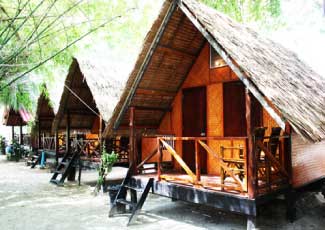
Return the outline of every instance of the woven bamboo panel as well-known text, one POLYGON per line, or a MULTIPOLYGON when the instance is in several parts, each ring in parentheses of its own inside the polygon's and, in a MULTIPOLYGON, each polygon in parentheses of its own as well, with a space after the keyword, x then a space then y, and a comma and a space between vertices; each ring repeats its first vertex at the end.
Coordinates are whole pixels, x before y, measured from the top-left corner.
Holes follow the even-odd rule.
POLYGON ((201 86, 209 84, 209 46, 205 45, 196 61, 186 79, 182 87, 182 88, 186 88, 198 86, 201 86))
POLYGON ((223 89, 222 84, 213 84, 208 86, 207 87, 207 135, 210 136, 223 136, 223 89))
MULTIPOLYGON (((148 157, 153 151, 157 146, 157 138, 143 137, 141 141, 142 145, 142 161, 148 157)), ((162 155, 163 155, 163 159, 162 160, 166 162, 167 161, 172 161, 172 157, 170 153, 166 150, 163 150, 162 155)), ((147 161, 149 163, 158 162, 158 156, 156 153, 156 155, 151 158, 151 159, 147 161)))
POLYGON ((325 177, 325 141, 317 143, 312 143, 304 141, 298 134, 294 133, 292 135, 292 159, 293 187, 299 187, 312 182, 318 179, 325 177))
POLYGON ((271 134, 271 128, 273 127, 277 127, 278 125, 274 120, 268 113, 264 108, 263 110, 263 126, 268 128, 267 129, 265 135, 268 136, 271 134))
POLYGON ((162 120, 158 129, 158 133, 163 134, 172 134, 172 125, 171 112, 167 112, 164 116, 162 120))

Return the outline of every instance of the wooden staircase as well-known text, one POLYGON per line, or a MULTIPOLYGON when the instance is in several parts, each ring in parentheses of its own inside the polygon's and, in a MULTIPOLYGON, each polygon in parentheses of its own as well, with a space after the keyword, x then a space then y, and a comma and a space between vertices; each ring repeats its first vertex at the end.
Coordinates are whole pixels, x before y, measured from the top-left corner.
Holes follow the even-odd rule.
POLYGON ((28 159, 26 163, 28 167, 30 165, 32 170, 34 168, 35 168, 37 164, 41 161, 41 154, 36 154, 36 153, 34 154, 28 159))
POLYGON ((147 197, 150 190, 153 186, 154 178, 149 178, 149 179, 144 189, 140 189, 130 184, 131 175, 130 172, 130 168, 129 170, 121 185, 121 186, 116 196, 112 206, 109 212, 109 217, 110 217, 114 216, 117 212, 117 205, 120 204, 128 206, 131 214, 127 225, 131 225, 136 220, 136 216, 139 214, 142 207, 147 197), (131 196, 131 200, 126 200, 126 196, 128 189, 130 192, 131 196), (137 192, 142 193, 138 201, 137 192))
POLYGON ((76 151, 71 155, 67 153, 64 156, 62 160, 58 165, 50 181, 50 182, 59 186, 63 186, 65 180, 69 175, 73 169, 74 166, 75 168, 77 164, 76 164, 79 159, 79 152, 76 151), (58 176, 61 175, 61 176, 58 180, 58 176))

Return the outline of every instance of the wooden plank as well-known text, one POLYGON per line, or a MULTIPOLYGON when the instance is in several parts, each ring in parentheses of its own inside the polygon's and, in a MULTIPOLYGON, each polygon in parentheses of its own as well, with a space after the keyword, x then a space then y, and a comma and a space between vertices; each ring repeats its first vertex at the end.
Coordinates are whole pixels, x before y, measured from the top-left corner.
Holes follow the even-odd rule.
POLYGON ((201 179, 201 167, 200 163, 201 163, 200 155, 198 147, 198 143, 199 142, 195 141, 195 157, 196 173, 196 182, 199 182, 201 179))
POLYGON ((168 152, 172 154, 172 155, 181 166, 184 170, 192 179, 192 183, 196 182, 195 181, 196 176, 186 164, 183 160, 170 145, 163 140, 164 139, 158 138, 160 141, 168 151, 168 152))

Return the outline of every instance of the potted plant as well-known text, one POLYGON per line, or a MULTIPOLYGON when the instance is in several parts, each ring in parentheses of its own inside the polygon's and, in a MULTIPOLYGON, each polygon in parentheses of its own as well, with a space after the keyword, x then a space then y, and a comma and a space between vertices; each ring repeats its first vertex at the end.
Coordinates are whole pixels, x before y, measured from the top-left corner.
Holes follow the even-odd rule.
POLYGON ((100 191, 101 187, 103 187, 105 191, 105 180, 109 172, 111 172, 113 165, 117 162, 118 158, 118 154, 114 153, 114 151, 111 153, 107 153, 105 149, 102 152, 101 158, 101 162, 100 166, 98 170, 98 177, 97 184, 95 190, 96 192, 100 191))

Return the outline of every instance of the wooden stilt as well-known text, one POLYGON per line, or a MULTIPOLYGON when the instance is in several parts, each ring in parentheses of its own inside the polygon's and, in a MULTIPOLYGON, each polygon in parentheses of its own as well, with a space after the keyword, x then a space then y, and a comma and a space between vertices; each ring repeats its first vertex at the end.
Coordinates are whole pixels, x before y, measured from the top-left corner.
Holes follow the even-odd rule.
POLYGON ((56 167, 58 166, 59 156, 58 158, 59 150, 59 143, 58 132, 56 129, 55 134, 55 166, 56 164, 55 168, 56 167))
POLYGON ((285 194, 286 206, 286 211, 287 219, 291 222, 293 222, 296 218, 296 194, 294 190, 292 189, 291 189, 285 194))
POLYGON ((253 230, 257 229, 257 221, 256 216, 247 216, 247 230, 253 230))
POLYGON ((103 131, 102 122, 102 117, 100 114, 99 119, 99 146, 100 154, 102 154, 103 148, 102 132, 103 131))
POLYGON ((14 138, 15 134, 14 130, 14 126, 12 126, 12 143, 14 143, 14 138))
POLYGON ((42 122, 38 121, 38 149, 41 149, 42 147, 41 131, 41 123, 42 122))
POLYGON ((22 124, 20 124, 20 131, 19 144, 22 145, 23 145, 23 135, 22 124))
MULTIPOLYGON (((67 113, 67 118, 66 135, 66 151, 68 154, 69 156, 71 153, 71 149, 70 132, 70 123, 71 125, 70 114, 68 110, 67 113)), ((76 167, 73 167, 70 172, 67 178, 68 181, 75 181, 76 171, 76 167)))

